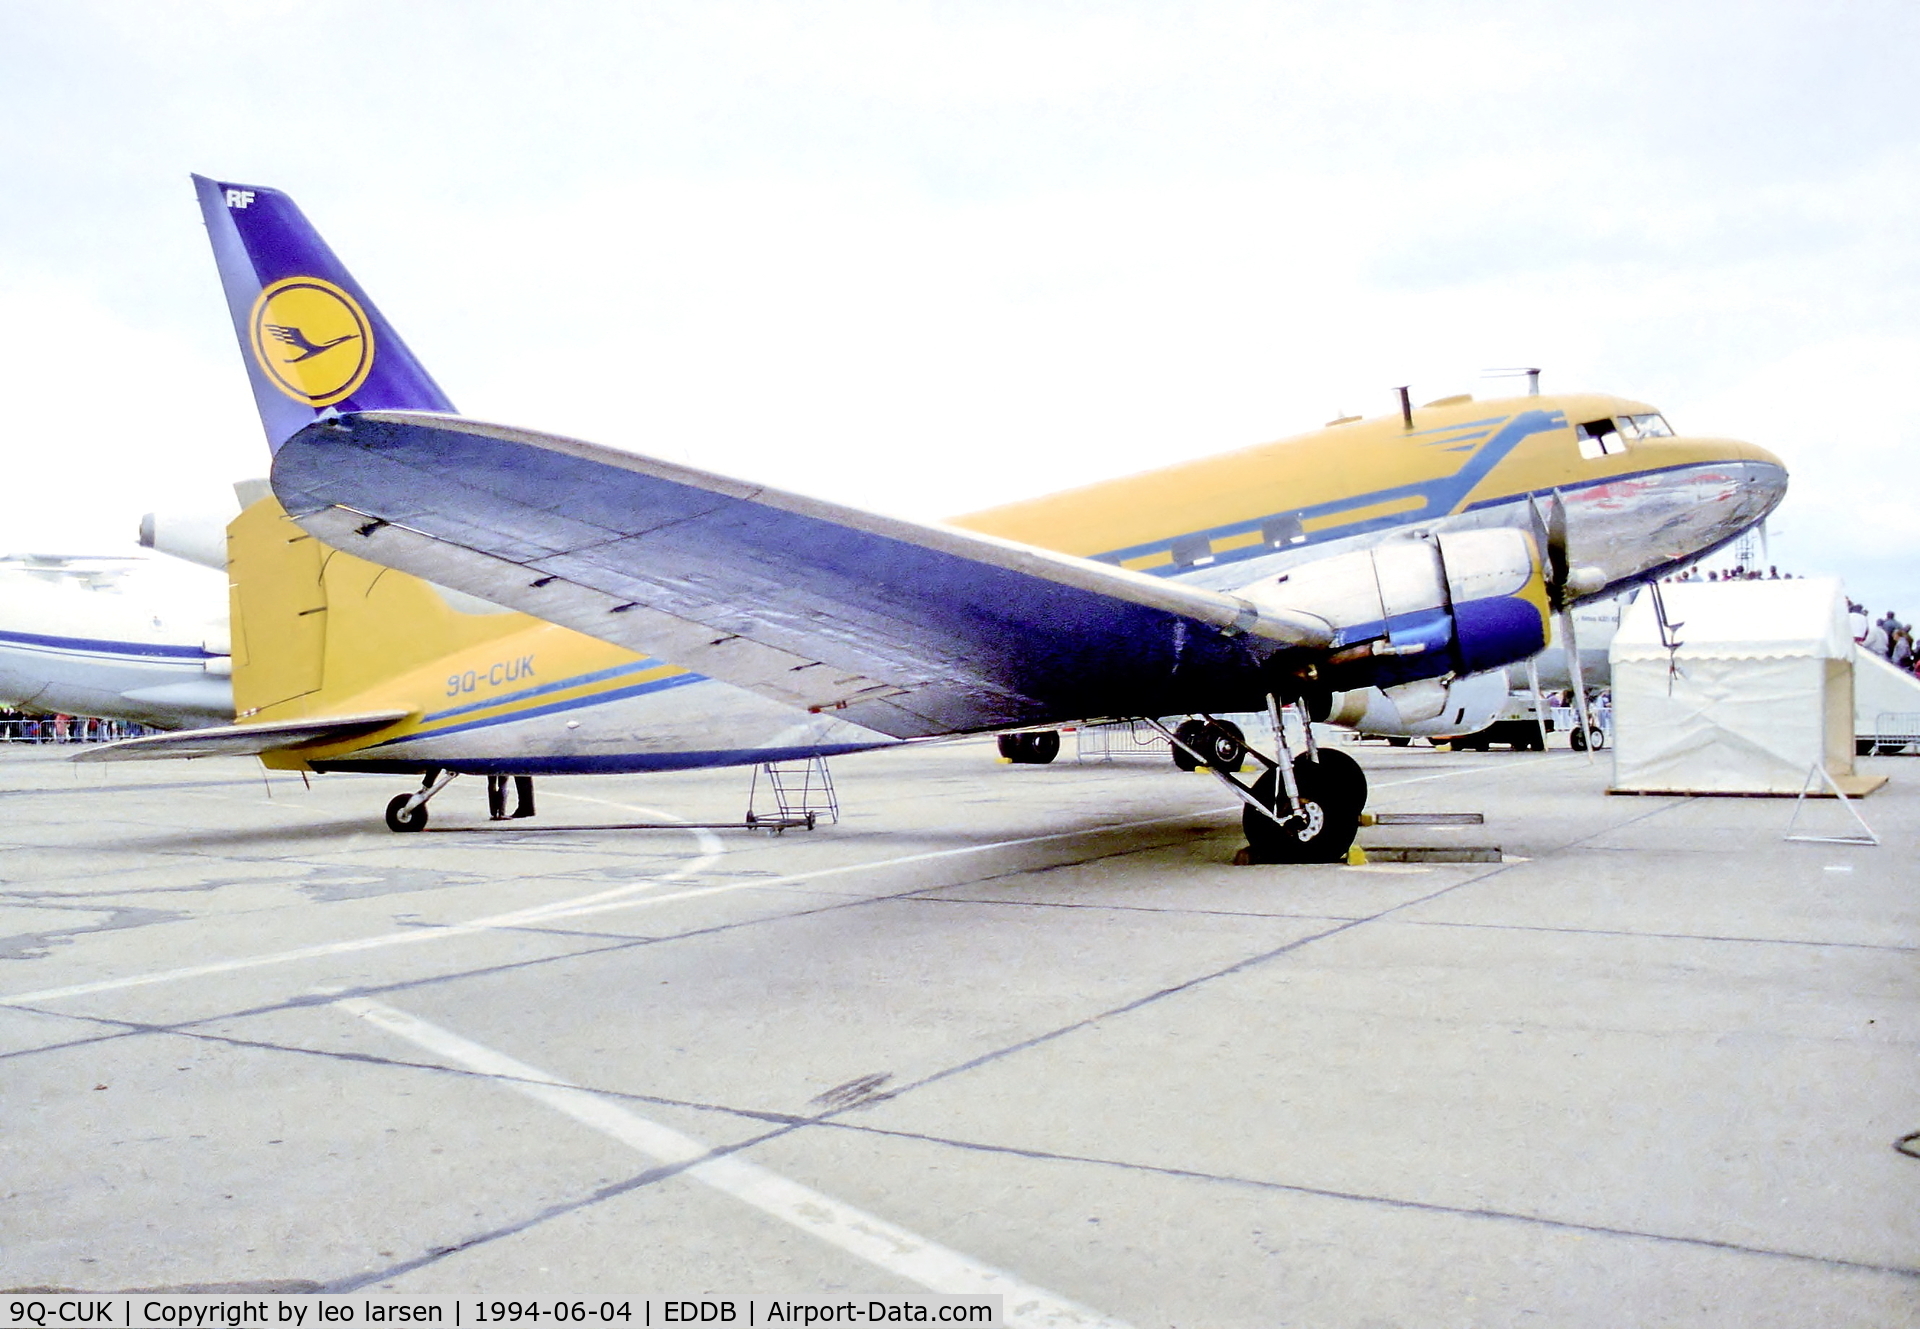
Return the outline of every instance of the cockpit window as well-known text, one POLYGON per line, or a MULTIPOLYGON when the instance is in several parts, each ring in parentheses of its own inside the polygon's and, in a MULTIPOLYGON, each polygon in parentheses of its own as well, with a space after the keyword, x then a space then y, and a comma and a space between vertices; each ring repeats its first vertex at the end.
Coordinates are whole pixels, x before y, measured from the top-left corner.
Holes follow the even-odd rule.
POLYGON ((1577 428, 1580 454, 1586 458, 1592 459, 1625 452, 1627 444, 1613 418, 1605 418, 1582 423, 1577 428))
POLYGON ((1656 412, 1620 417, 1617 423, 1621 434, 1628 439, 1639 439, 1673 437, 1673 431, 1661 415, 1656 412))

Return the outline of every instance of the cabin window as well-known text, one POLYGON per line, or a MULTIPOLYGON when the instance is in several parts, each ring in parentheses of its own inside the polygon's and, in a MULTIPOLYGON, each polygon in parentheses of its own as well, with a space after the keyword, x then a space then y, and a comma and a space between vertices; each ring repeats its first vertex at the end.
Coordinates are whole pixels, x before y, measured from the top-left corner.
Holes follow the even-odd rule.
POLYGON ((1211 564, 1214 560, 1210 540, 1203 536, 1187 536, 1173 541, 1170 550, 1173 564, 1177 569, 1211 564))
POLYGON ((1263 524, 1261 531, 1262 540, 1271 547, 1282 548, 1305 542, 1306 537, 1301 520, 1297 515, 1288 515, 1273 518, 1263 524))
POLYGON ((1661 415, 1657 413, 1647 413, 1620 417, 1617 422, 1620 433, 1625 439, 1640 439, 1674 437, 1673 431, 1661 415))
POLYGON ((1619 430, 1615 420, 1611 418, 1604 418, 1580 424, 1577 429, 1580 454, 1586 458, 1593 459, 1626 451, 1627 445, 1619 430))

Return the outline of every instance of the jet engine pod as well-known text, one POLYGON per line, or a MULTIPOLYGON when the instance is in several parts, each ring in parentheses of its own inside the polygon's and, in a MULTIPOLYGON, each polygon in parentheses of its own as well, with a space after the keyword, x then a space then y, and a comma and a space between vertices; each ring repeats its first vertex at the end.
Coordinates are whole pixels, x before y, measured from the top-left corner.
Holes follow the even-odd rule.
POLYGON ((1528 532, 1506 527, 1413 537, 1309 562, 1234 592, 1257 606, 1316 615, 1336 630, 1321 677, 1336 689, 1382 688, 1447 675, 1479 674, 1535 655, 1546 645, 1550 609, 1540 548, 1528 532))
POLYGON ((145 513, 140 522, 139 543, 143 547, 221 572, 227 571, 227 516, 208 513, 163 513, 145 513))

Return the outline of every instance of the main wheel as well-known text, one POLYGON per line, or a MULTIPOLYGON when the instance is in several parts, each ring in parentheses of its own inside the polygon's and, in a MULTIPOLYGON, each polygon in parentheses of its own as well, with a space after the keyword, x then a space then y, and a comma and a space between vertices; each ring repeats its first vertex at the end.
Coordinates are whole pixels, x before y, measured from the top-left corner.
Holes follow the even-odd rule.
MULTIPOLYGON (((1242 811, 1251 862, 1269 864, 1343 861, 1353 841, 1367 797, 1366 775, 1357 762, 1342 752, 1321 749, 1317 761, 1304 754, 1293 762, 1293 771, 1305 809, 1304 821, 1293 819, 1281 824, 1250 806, 1242 811)), ((1285 795, 1276 770, 1268 770, 1256 783, 1252 793, 1269 807, 1279 806, 1285 816, 1285 795)))
POLYGON ((422 803, 409 812, 404 809, 413 796, 404 794, 391 799, 385 810, 385 819, 389 829, 395 832, 415 832, 424 830, 428 821, 428 804, 422 803))
POLYGON ((1173 764, 1181 771, 1192 771, 1198 768, 1200 761, 1178 744, 1183 743, 1202 752, 1206 751, 1206 732, 1208 727, 1204 721, 1189 719, 1176 726, 1173 734, 1180 741, 1171 747, 1173 764))
POLYGON ((1061 737, 1059 731, 1049 730, 1027 735, 1028 743, 1028 763, 1033 764, 1050 764, 1058 756, 1061 745, 1061 737))
POLYGON ((1060 749, 1060 737, 1058 730, 1030 733, 1004 734, 998 736, 997 744, 1000 755, 1015 764, 1049 764, 1056 758, 1060 749))
MULTIPOLYGON (((1243 731, 1230 721, 1218 720, 1210 722, 1190 719, 1177 726, 1174 732, 1180 741, 1204 755, 1206 765, 1225 772, 1237 771, 1244 761, 1246 749, 1243 731)), ((1174 763, 1179 770, 1194 771, 1202 763, 1176 744, 1172 749, 1174 763)))
POLYGON ((1208 764, 1219 770, 1228 772, 1237 771, 1244 761, 1246 749, 1243 731, 1230 721, 1217 720, 1205 727, 1204 742, 1199 745, 1208 758, 1208 764))

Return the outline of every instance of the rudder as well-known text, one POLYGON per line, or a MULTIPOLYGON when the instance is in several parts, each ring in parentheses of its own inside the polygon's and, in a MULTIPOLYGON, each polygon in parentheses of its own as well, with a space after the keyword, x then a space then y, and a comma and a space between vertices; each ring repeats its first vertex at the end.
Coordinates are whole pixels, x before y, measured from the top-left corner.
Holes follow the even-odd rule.
POLYGON ((453 412, 450 401, 287 194, 271 189, 193 176, 237 338, 270 448, 276 451, 284 441, 322 415, 381 408, 453 412))

